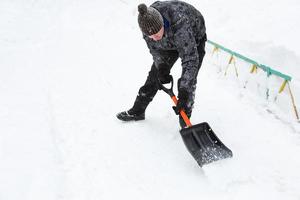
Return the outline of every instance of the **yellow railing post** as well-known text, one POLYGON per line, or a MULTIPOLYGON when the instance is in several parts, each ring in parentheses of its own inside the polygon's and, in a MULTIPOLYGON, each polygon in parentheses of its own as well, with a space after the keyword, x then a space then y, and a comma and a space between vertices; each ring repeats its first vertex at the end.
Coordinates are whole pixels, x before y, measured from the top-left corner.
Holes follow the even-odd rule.
POLYGON ((238 71, 237 73, 236 63, 235 59, 233 55, 232 54, 227 65, 224 75, 226 76, 227 75, 227 71, 228 71, 230 65, 233 64, 235 69, 236 76, 238 77, 238 71))
POLYGON ((286 85, 288 81, 286 80, 285 79, 281 86, 278 93, 284 92, 282 91, 284 90, 286 85))
POLYGON ((212 57, 214 54, 215 53, 219 51, 219 48, 215 46, 214 47, 214 48, 212 52, 212 57))
POLYGON ((289 83, 287 82, 288 87, 291 99, 293 107, 297 120, 299 120, 299 117, 297 109, 295 102, 294 97, 291 90, 289 83))
POLYGON ((257 65, 253 64, 251 69, 250 73, 257 73, 258 68, 257 65))

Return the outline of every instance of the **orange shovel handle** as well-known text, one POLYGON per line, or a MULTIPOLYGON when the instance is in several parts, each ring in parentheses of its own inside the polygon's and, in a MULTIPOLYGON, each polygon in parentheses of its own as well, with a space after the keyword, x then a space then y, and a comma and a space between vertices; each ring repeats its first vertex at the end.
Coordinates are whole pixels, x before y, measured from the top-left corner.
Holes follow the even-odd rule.
MULTIPOLYGON (((184 111, 185 110, 181 110, 180 113, 180 114, 183 119, 185 123, 188 127, 191 127, 192 125, 188 117, 184 111)), ((175 105, 177 105, 178 100, 177 99, 175 95, 171 97, 175 105)))
MULTIPOLYGON (((160 81, 158 78, 158 82, 160 89, 161 89, 169 95, 173 101, 176 106, 178 102, 178 101, 173 91, 173 78, 171 75, 171 86, 170 88, 166 88, 160 81)), ((183 119, 185 123, 188 127, 191 127, 192 125, 188 117, 184 111, 185 110, 180 110, 180 114, 183 119)))

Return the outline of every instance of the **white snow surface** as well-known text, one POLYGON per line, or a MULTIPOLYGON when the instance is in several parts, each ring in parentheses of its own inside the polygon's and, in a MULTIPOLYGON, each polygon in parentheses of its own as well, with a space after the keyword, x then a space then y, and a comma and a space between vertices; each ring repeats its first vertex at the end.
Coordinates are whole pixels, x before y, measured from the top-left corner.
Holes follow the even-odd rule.
MULTIPOLYGON (((146 111, 146 121, 123 123, 115 118, 116 113, 130 108, 150 69, 152 60, 137 24, 137 5, 142 1, 113 0, 109 1, 95 0, 0 0, 0 200, 83 200, 116 199, 245 199, 277 199, 300 200, 300 127, 294 115, 287 91, 279 96, 281 102, 267 101, 257 87, 259 76, 247 77, 252 81, 246 89, 242 87, 248 69, 240 72, 242 78, 236 78, 232 70, 227 77, 223 74, 226 63, 220 64, 211 56, 211 47, 207 44, 207 53, 198 77, 198 85, 192 123, 207 121, 221 140, 233 151, 233 158, 213 163, 200 168, 187 151, 179 133, 178 118, 173 112, 170 98, 160 91, 146 111)), ((208 38, 212 40, 293 77, 291 84, 297 105, 300 106, 300 76, 299 71, 300 57, 299 36, 300 2, 295 0, 234 0, 226 1, 194 0, 189 2, 202 12, 206 20, 208 38)), ((175 78, 179 78, 181 67, 178 61, 171 71, 175 78)), ((262 88, 269 84, 263 81, 262 88)), ((151 1, 144 1, 149 5, 151 1)))

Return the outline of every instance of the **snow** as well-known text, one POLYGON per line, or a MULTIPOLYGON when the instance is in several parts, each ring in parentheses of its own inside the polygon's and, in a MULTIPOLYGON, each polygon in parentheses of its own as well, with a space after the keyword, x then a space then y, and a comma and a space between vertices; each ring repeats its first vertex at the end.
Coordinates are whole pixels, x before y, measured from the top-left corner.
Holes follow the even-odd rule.
MULTIPOLYGON (((62 200, 101 199, 187 199, 279 199, 300 200, 300 166, 300 125, 295 118, 287 90, 278 96, 278 102, 273 101, 277 94, 281 81, 272 76, 268 81, 262 72, 251 76, 246 64, 238 61, 239 78, 235 78, 234 67, 229 68, 228 75, 224 77, 225 61, 211 56, 211 46, 207 45, 207 53, 199 75, 194 113, 191 119, 193 123, 207 121, 221 140, 233 151, 234 157, 199 168, 186 149, 179 134, 178 120, 171 108, 172 102, 166 94, 159 92, 148 108, 145 121, 129 123, 123 123, 116 119, 115 114, 131 107, 139 88, 144 82, 151 65, 151 58, 137 26, 137 6, 140 1, 113 0, 108 3, 103 1, 39 0, 1 0, 0 5, 0 160, 0 200, 58 199, 62 200), (270 100, 265 100, 265 88, 270 85, 270 100), (249 80, 246 89, 242 86, 249 80)), ((297 68, 300 62, 298 39, 299 31, 298 24, 300 3, 295 0, 275 1, 266 0, 224 1, 189 1, 204 14, 209 39, 214 41, 293 77, 291 85, 298 108, 300 104, 300 75, 297 68)), ((180 73, 180 61, 171 70, 176 79, 180 73)), ((152 1, 144 1, 149 5, 152 1)))

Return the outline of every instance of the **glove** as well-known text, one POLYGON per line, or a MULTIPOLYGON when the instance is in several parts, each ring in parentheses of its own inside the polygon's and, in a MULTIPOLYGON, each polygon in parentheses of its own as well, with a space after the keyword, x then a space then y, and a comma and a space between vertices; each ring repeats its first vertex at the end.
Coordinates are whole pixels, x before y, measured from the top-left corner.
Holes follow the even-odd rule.
POLYGON ((166 84, 171 82, 172 78, 173 77, 169 74, 165 75, 160 75, 159 73, 158 78, 161 84, 166 84))
POLYGON ((181 110, 182 110, 186 111, 187 109, 187 105, 186 107, 188 100, 188 92, 184 90, 180 91, 179 92, 177 105, 172 107, 174 108, 173 109, 177 115, 179 115, 181 110))
POLYGON ((162 88, 162 85, 165 84, 170 83, 172 80, 172 76, 168 74, 169 75, 166 75, 162 76, 158 75, 157 84, 159 90, 163 89, 162 88))
POLYGON ((171 82, 172 78, 172 76, 170 74, 170 70, 168 66, 169 65, 162 63, 164 64, 160 64, 158 67, 158 78, 161 83, 162 84, 166 84, 171 82))

